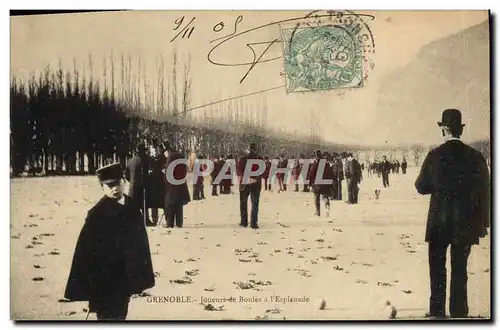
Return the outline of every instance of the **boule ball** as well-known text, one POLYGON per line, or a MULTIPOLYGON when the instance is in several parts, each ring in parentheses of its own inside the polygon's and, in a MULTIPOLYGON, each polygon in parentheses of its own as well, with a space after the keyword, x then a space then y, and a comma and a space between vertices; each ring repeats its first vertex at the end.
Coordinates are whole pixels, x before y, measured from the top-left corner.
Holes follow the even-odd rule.
POLYGON ((319 310, 324 310, 326 307, 326 301, 324 299, 320 299, 318 302, 318 306, 319 310))

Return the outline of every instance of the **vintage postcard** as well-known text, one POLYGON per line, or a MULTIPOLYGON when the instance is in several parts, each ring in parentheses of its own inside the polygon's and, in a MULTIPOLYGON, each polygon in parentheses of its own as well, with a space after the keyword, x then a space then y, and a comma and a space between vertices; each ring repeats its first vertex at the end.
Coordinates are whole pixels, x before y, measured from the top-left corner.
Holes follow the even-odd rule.
POLYGON ((337 10, 301 11, 127 11, 10 16, 11 39, 10 114, 10 315, 13 320, 338 320, 491 319, 491 187, 490 12, 485 11, 367 11, 337 10))

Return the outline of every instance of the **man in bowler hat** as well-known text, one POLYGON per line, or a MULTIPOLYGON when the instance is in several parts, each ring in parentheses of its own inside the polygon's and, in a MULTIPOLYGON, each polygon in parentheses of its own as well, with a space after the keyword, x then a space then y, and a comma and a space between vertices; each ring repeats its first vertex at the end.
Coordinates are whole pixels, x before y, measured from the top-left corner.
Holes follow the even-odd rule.
MULTIPOLYGON (((251 222, 251 228, 258 229, 258 218, 259 204, 262 181, 262 175, 250 176, 249 175, 248 182, 244 182, 246 164, 249 159, 263 159, 257 154, 256 143, 251 143, 246 154, 240 158, 237 164, 237 171, 239 179, 240 203, 240 226, 244 227, 248 227, 248 198, 250 195, 251 205, 251 214, 250 218, 251 222)), ((252 167, 252 171, 257 171, 259 165, 253 163, 252 167)))
POLYGON ((143 222, 141 213, 135 202, 128 196, 123 193, 124 187, 121 165, 117 163, 103 167, 97 170, 97 176, 105 194, 94 207, 89 210, 77 242, 67 283, 64 297, 72 301, 89 301, 89 312, 96 312, 98 320, 122 320, 126 319, 130 297, 154 286, 155 282, 147 232, 143 222))
POLYGON ((445 316, 447 278, 446 261, 447 247, 451 247, 451 278, 449 304, 450 317, 461 318, 467 317, 469 311, 467 293, 467 263, 471 250, 471 246, 479 244, 479 239, 485 236, 490 223, 490 185, 489 172, 484 156, 478 151, 460 141, 463 130, 461 111, 454 109, 446 109, 442 114, 442 121, 438 123, 443 135, 445 142, 428 153, 424 161, 419 175, 415 183, 417 191, 423 195, 431 194, 427 223, 425 241, 429 243, 430 296, 429 317, 440 318, 445 316))

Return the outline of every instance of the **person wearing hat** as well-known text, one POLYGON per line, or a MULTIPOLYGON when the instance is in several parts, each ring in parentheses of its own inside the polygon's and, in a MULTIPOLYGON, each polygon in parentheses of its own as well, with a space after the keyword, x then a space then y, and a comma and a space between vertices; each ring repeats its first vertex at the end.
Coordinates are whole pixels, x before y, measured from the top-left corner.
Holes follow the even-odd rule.
MULTIPOLYGON (((222 168, 220 169, 226 168, 224 175, 227 176, 232 176, 233 174, 231 171, 231 167, 236 165, 234 165, 235 160, 233 159, 233 155, 229 154, 226 156, 221 156, 222 168)), ((220 193, 223 194, 231 194, 232 179, 230 178, 223 178, 220 183, 221 190, 220 193)))
POLYGON ((149 179, 147 192, 147 205, 148 209, 151 209, 151 216, 153 225, 157 226, 159 218, 159 214, 158 210, 161 209, 165 216, 165 203, 164 199, 165 191, 165 181, 163 172, 166 164, 165 150, 163 144, 155 144, 155 148, 151 150, 150 154, 148 158, 149 162, 149 174, 148 179, 149 179))
POLYGON ((146 152, 147 148, 145 143, 142 142, 137 145, 135 154, 127 163, 125 170, 125 178, 129 183, 129 190, 128 194, 130 198, 135 201, 137 205, 142 211, 144 219, 148 226, 152 226, 155 224, 150 220, 147 205, 147 186, 149 181, 150 159, 146 152))
POLYGON ((268 155, 267 154, 264 158, 266 168, 262 176, 262 177, 264 181, 264 190, 267 191, 271 191, 271 184, 269 180, 269 178, 271 167, 271 162, 268 155))
POLYGON ((384 155, 382 160, 380 164, 379 163, 380 169, 380 171, 382 175, 383 185, 385 187, 389 187, 389 174, 391 171, 391 167, 392 169, 391 163, 388 161, 386 156, 384 155))
POLYGON ((98 320, 124 320, 127 315, 130 297, 154 286, 155 282, 148 237, 141 213, 135 202, 128 196, 124 194, 124 184, 121 165, 118 163, 99 168, 96 173, 99 181, 104 192, 104 196, 89 210, 77 241, 67 282, 64 297, 72 301, 89 301, 89 312, 96 312, 98 320))
POLYGON ((300 171, 300 177, 303 182, 303 187, 302 192, 309 192, 309 186, 306 179, 308 170, 310 165, 308 161, 305 160, 305 155, 304 153, 300 153, 298 161, 299 161, 300 171), (303 173, 304 169, 304 165, 306 166, 305 176, 305 178, 303 173))
POLYGON ((329 196, 331 193, 333 178, 333 172, 332 168, 328 165, 326 160, 320 150, 316 150, 314 154, 315 156, 313 163, 311 165, 308 179, 311 187, 314 194, 315 210, 315 215, 319 217, 321 215, 320 208, 320 201, 322 197, 327 213, 328 218, 330 210, 330 205, 329 196), (320 170, 320 166, 323 166, 323 172, 321 176, 318 172, 320 170), (320 182, 320 180, 331 180, 331 182, 327 183, 320 182))
MULTIPOLYGON (((275 174, 277 179, 278 179, 278 183, 279 187, 278 193, 282 191, 286 191, 287 189, 287 185, 285 181, 285 173, 283 172, 279 172, 275 174)), ((281 154, 278 161, 277 168, 282 170, 287 168, 288 163, 286 158, 284 154, 281 154)))
POLYGON ((165 207, 166 213, 166 228, 172 228, 176 226, 181 229, 183 225, 183 207, 188 204, 191 200, 186 180, 188 169, 188 160, 178 151, 174 150, 170 144, 166 142, 165 149, 168 154, 168 157, 166 161, 165 207), (174 181, 180 181, 180 184, 174 181))
POLYGON ((348 194, 348 199, 347 204, 358 204, 359 185, 362 179, 362 170, 360 165, 358 161, 354 158, 352 153, 347 153, 347 170, 345 174, 347 182, 348 194))
POLYGON ((469 312, 467 288, 467 265, 472 245, 479 245, 479 239, 486 236, 490 223, 490 176, 485 158, 479 151, 467 145, 459 139, 463 132, 462 116, 460 111, 456 109, 445 109, 442 114, 442 121, 438 123, 445 142, 427 154, 415 183, 416 190, 423 195, 431 195, 426 228, 425 240, 428 244, 429 249, 430 293, 429 317, 440 318, 445 316, 447 279, 446 260, 448 245, 451 250, 451 279, 449 305, 450 316, 454 318, 462 318, 467 317, 469 312))
MULTIPOLYGON (((262 181, 262 174, 260 175, 249 176, 247 182, 244 182, 246 165, 248 160, 251 159, 255 160, 257 159, 262 160, 262 157, 257 154, 256 145, 255 143, 250 143, 247 154, 246 154, 239 159, 237 165, 237 170, 239 182, 240 200, 240 221, 239 225, 242 227, 248 227, 248 198, 250 195, 251 207, 250 224, 252 229, 259 229, 258 220, 259 204, 262 181)), ((253 173, 259 171, 259 165, 253 163, 252 169, 253 173)))
POLYGON ((333 183, 332 188, 333 200, 342 200, 342 182, 344 178, 343 166, 340 154, 339 154, 335 152, 333 154, 334 159, 333 160, 333 167, 332 165, 333 173, 333 183))
POLYGON ((401 166, 402 174, 406 174, 407 166, 407 162, 405 157, 403 157, 403 159, 401 163, 401 166))

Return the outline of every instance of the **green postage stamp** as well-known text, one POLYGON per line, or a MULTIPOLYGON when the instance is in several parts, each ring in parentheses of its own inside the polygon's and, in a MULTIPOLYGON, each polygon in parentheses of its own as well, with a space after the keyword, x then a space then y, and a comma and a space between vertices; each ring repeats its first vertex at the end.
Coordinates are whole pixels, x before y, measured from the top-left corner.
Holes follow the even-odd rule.
POLYGON ((307 26, 281 30, 284 49, 284 67, 287 92, 312 91, 359 87, 363 86, 363 48, 362 41, 345 26, 335 25, 309 27, 307 26))

